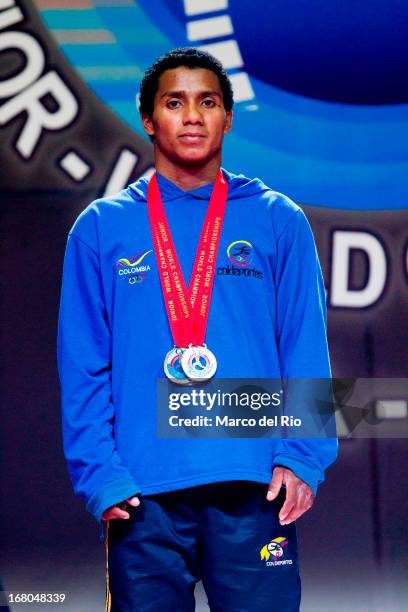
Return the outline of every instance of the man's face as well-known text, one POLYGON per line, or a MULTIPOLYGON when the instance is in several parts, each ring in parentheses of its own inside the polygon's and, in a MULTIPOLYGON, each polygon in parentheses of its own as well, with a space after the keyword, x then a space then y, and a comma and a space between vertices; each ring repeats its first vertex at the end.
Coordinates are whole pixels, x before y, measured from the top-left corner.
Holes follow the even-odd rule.
POLYGON ((217 154, 221 155, 223 135, 231 129, 232 111, 225 111, 221 87, 217 75, 208 69, 181 67, 166 70, 160 77, 154 101, 154 111, 151 117, 146 114, 141 115, 146 134, 153 135, 157 154, 178 165, 204 164, 214 158, 217 154))

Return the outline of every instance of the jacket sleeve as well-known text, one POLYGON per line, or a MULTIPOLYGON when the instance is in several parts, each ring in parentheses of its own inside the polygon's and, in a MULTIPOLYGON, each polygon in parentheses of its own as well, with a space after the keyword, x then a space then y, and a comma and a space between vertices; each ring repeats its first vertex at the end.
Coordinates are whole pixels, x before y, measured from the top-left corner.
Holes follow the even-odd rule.
MULTIPOLYGON (((277 293, 277 338, 282 378, 331 378, 331 372, 326 330, 326 302, 324 282, 312 231, 303 211, 298 208, 278 239, 278 248, 275 281, 277 293)), ((304 438, 280 439, 273 464, 288 467, 311 487, 316 495, 318 483, 323 482, 326 468, 336 459, 338 447, 337 437, 322 437, 320 438, 304 438)), ((335 423, 330 432, 335 436, 335 423)))
POLYGON ((115 447, 113 430, 114 416, 111 388, 111 333, 104 301, 98 255, 90 246, 74 235, 70 233, 65 254, 58 328, 58 366, 61 385, 63 446, 75 494, 85 500, 87 508, 99 521, 105 509, 139 492, 128 469, 124 466, 115 447))

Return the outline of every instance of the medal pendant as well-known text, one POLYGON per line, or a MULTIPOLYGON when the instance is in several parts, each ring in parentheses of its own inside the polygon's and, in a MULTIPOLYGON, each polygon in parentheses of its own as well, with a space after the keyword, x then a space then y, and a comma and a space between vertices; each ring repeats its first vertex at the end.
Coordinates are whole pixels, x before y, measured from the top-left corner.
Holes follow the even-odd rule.
POLYGON ((193 382, 203 382, 207 381, 213 377, 217 368, 217 361, 215 355, 205 346, 190 346, 189 348, 185 349, 181 357, 181 366, 186 376, 193 382))
POLYGON ((164 370, 166 377, 174 383, 182 385, 187 385, 192 383, 186 376, 182 367, 181 362, 181 358, 185 350, 184 348, 179 347, 175 347, 166 354, 164 361, 164 370))

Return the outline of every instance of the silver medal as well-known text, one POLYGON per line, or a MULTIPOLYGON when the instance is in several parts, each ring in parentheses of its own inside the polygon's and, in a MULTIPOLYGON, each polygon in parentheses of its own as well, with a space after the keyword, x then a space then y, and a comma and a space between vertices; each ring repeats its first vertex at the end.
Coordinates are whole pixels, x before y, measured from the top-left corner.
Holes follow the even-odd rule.
POLYGON ((166 375, 172 382, 177 384, 186 385, 191 384, 191 380, 187 378, 182 367, 181 363, 181 359, 183 352, 184 354, 185 349, 180 347, 175 347, 166 354, 164 361, 164 371, 166 375))
POLYGON ((205 346, 194 346, 190 345, 189 348, 185 349, 181 357, 181 366, 186 376, 193 382, 205 382, 213 377, 217 368, 217 361, 215 355, 205 346))

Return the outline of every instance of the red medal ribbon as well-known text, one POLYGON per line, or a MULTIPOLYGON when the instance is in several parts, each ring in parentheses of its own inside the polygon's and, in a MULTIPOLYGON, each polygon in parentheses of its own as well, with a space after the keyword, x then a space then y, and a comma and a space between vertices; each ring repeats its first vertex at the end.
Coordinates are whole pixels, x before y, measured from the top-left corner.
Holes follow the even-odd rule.
POLYGON ((203 345, 205 338, 216 265, 217 254, 224 216, 228 192, 228 183, 220 170, 216 178, 201 232, 190 282, 187 288, 175 248, 155 173, 151 178, 148 185, 148 213, 159 272, 160 280, 169 323, 175 346, 186 347, 190 344, 203 345))

